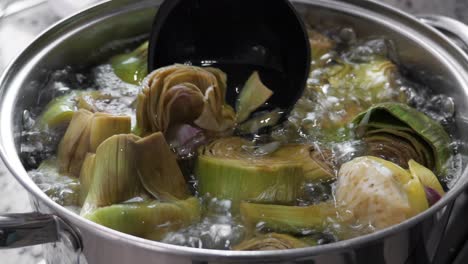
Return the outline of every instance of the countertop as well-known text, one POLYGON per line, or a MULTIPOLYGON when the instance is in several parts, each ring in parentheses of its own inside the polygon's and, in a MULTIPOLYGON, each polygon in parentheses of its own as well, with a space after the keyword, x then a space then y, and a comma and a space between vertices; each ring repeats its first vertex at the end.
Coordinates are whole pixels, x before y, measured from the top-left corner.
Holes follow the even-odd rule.
MULTIPOLYGON (((22 11, 14 12, 0 20, 0 72, 6 67, 7 63, 11 60, 36 36, 43 30, 60 18, 59 16, 52 12, 50 6, 44 1, 40 1, 34 0, 39 4, 31 8, 22 11), (15 41, 9 41, 13 36, 15 41)), ((468 0, 386 0, 382 1, 409 12, 416 13, 435 13, 445 15, 456 18, 468 24, 468 0)), ((6 170, 0 160, 0 214, 27 212, 31 210, 27 193, 14 179, 6 170)), ((42 261, 42 250, 40 246, 26 248, 0 251, 0 263, 5 264, 27 264, 38 263, 42 261)), ((31 2, 31 0, 25 0, 22 2, 31 2)))

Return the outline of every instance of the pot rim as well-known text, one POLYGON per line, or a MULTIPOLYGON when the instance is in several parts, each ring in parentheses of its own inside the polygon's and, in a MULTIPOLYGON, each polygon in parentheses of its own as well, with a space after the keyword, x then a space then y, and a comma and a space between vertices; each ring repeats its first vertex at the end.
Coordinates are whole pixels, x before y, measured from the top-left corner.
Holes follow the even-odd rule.
MULTIPOLYGON (((173 245, 141 238, 123 233, 97 224, 74 213, 54 202, 33 182, 22 165, 14 144, 13 126, 11 122, 15 96, 7 89, 1 89, 0 94, 0 109, 6 109, 11 111, 0 110, 0 156, 9 171, 23 187, 53 210, 59 216, 81 228, 90 230, 98 235, 113 239, 124 240, 141 247, 170 255, 187 256, 197 259, 214 259, 227 258, 227 260, 276 259, 296 258, 305 257, 333 252, 341 252, 346 251, 353 247, 361 247, 386 237, 394 235, 417 224, 441 210, 457 197, 460 193, 468 187, 468 168, 464 169, 457 181, 456 186, 451 190, 437 203, 425 211, 399 224, 365 235, 350 239, 327 244, 304 248, 275 251, 238 251, 202 249, 173 245)), ((409 14, 387 5, 374 1, 347 0, 335 0, 331 1, 321 0, 293 0, 293 2, 303 4, 319 4, 325 7, 333 7, 338 5, 361 7, 361 3, 366 1, 365 6, 382 8, 386 11, 420 27, 424 27, 426 31, 446 42, 460 53, 461 58, 468 62, 468 56, 441 34, 429 26, 425 25, 409 14)), ((115 4, 112 0, 107 0, 59 21, 51 26, 40 35, 20 54, 10 63, 0 78, 0 87, 4 86, 9 75, 13 74, 21 58, 29 56, 30 47, 48 36, 50 32, 65 25, 69 21, 91 11, 95 12, 104 7, 115 4)), ((468 83, 468 72, 463 72, 464 79, 468 83)), ((162 1, 152 1, 158 4, 162 1)))

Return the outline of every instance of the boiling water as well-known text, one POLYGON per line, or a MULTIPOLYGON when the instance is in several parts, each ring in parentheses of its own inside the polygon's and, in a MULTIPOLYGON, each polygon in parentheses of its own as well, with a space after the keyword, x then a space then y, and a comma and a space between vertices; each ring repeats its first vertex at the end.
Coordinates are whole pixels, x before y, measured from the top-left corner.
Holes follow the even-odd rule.
MULTIPOLYGON (((296 142, 312 144, 319 150, 324 147, 332 152, 336 173, 340 165, 359 155, 365 147, 362 141, 353 139, 352 127, 347 125, 338 126, 337 133, 332 135, 323 128, 330 124, 349 123, 350 111, 342 105, 351 101, 355 110, 366 110, 376 98, 366 98, 360 101, 353 97, 353 93, 361 93, 359 86, 354 87, 346 94, 331 89, 329 84, 322 84, 321 79, 326 72, 322 66, 339 65, 343 62, 354 63, 370 62, 379 56, 398 61, 391 42, 381 38, 358 41, 353 30, 347 27, 333 32, 332 37, 338 44, 336 49, 313 62, 307 88, 286 122, 276 127, 267 135, 257 135, 253 137, 257 143, 262 142, 261 147, 249 150, 254 155, 263 155, 274 150, 282 144, 296 142)), ((134 101, 141 88, 122 82, 114 73, 109 63, 94 67, 91 71, 77 72, 70 68, 51 73, 38 100, 38 107, 27 110, 24 114, 24 129, 22 133, 21 156, 26 167, 32 169, 29 174, 39 187, 58 203, 78 213, 79 181, 65 176, 60 176, 56 170, 35 170, 43 160, 53 157, 64 130, 40 131, 35 128, 35 121, 40 114, 41 108, 48 100, 76 89, 97 89, 112 96, 98 102, 97 106, 100 111, 131 116, 133 125, 135 125, 134 101)), ((238 216, 231 215, 231 202, 210 197, 200 197, 204 209, 201 221, 179 231, 169 233, 162 242, 199 248, 229 249, 244 238, 246 230, 238 216)), ((453 123, 454 107, 453 100, 443 95, 432 95, 426 89, 398 75, 394 80, 398 87, 397 93, 405 93, 408 102, 447 127, 453 123)), ((314 183, 306 181, 303 185, 304 196, 297 201, 297 205, 308 205, 329 200, 334 200, 333 193, 334 184, 329 182, 314 183)), ((204 138, 196 138, 192 145, 174 146, 176 151, 184 160, 182 169, 190 183, 194 194, 198 196, 196 179, 192 174, 193 159, 196 157, 195 146, 203 142, 204 138)), ((337 240, 331 234, 342 227, 337 223, 330 222, 328 231, 303 230, 302 234, 303 238, 311 238, 318 244, 328 243, 337 240)), ((460 175, 460 158, 455 155, 451 162, 449 175, 460 175)), ((364 224, 350 227, 360 234, 374 231, 374 227, 364 224)), ((393 101, 397 94, 380 94, 379 101, 393 101)), ((257 227, 257 232, 266 232, 260 222, 257 227)), ((379 81, 386 81, 382 76, 374 76, 379 81)), ((457 143, 453 142, 453 150, 457 149, 457 143)), ((452 186, 447 182, 447 188, 452 186)))

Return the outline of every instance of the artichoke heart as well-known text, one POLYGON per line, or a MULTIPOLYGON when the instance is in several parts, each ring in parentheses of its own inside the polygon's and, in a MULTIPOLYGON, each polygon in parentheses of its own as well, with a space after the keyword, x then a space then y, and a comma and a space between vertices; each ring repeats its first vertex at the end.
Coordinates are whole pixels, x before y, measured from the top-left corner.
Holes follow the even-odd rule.
POLYGON ((297 234, 302 234, 305 232, 315 231, 322 232, 329 224, 329 218, 333 218, 337 213, 336 209, 333 203, 327 202, 306 206, 294 206, 276 205, 242 202, 240 206, 240 212, 243 223, 247 228, 251 230, 260 228, 277 232, 297 234))
POLYGON ((162 132, 167 136, 167 132, 176 126, 184 124, 194 125, 209 131, 222 132, 235 126, 235 114, 232 108, 226 104, 225 100, 226 90, 226 82, 227 78, 225 74, 219 70, 212 68, 202 68, 193 66, 181 65, 173 65, 153 71, 146 79, 142 93, 138 96, 137 107, 137 131, 143 135, 147 135, 156 132, 162 132))
POLYGON ((300 190, 300 183, 303 178, 303 173, 302 164, 297 162, 289 162, 287 159, 277 158, 268 155, 262 156, 254 156, 243 148, 250 146, 252 143, 241 138, 233 137, 217 140, 202 148, 195 167, 195 174, 199 182, 199 190, 202 195, 208 194, 214 197, 233 200, 233 208, 238 208, 238 203, 243 200, 250 200, 266 202, 287 203, 291 203, 295 201, 299 194, 300 190))
POLYGON ((394 162, 404 168, 408 168, 408 162, 412 159, 418 163, 436 172, 440 178, 445 174, 447 162, 451 155, 451 151, 449 147, 451 140, 448 134, 441 125, 424 114, 406 105, 397 103, 382 103, 374 106, 357 116, 353 121, 357 126, 356 132, 359 137, 362 137, 367 144, 367 155, 376 156, 394 162))
POLYGON ((241 123, 246 120, 247 120, 251 113, 264 104, 273 94, 271 90, 262 83, 258 72, 256 70, 249 78, 240 93, 238 100, 236 109, 237 111, 237 122, 241 123))
POLYGON ((110 63, 115 73, 119 78, 125 82, 132 84, 139 85, 143 80, 148 73, 147 66, 148 46, 148 42, 144 42, 140 46, 130 53, 118 55, 111 58, 110 63))
POLYGON ((71 176, 79 177, 83 162, 88 152, 94 152, 103 141, 113 135, 130 133, 131 123, 130 117, 122 116, 115 116, 103 113, 92 113, 83 109, 81 109, 75 113, 59 145, 58 154, 59 167, 61 173, 70 173, 71 176))
POLYGON ((199 202, 197 198, 189 198, 189 199, 171 202, 148 201, 133 203, 118 204, 100 208, 87 215, 86 218, 94 222, 118 231, 129 234, 153 240, 161 240, 167 233, 176 231, 193 223, 200 219, 201 210, 199 202))
POLYGON ((271 233, 263 235, 246 240, 237 245, 233 247, 233 250, 251 251, 264 250, 281 250, 288 249, 301 248, 308 247, 308 244, 296 238, 289 235, 283 234, 271 233))
POLYGON ((428 204, 423 187, 418 177, 413 177, 406 170, 391 162, 375 157, 368 156, 356 158, 342 165, 339 172, 335 195, 337 206, 344 212, 341 216, 344 222, 355 224, 370 225, 377 229, 381 229, 401 222, 423 211, 428 208, 428 204))

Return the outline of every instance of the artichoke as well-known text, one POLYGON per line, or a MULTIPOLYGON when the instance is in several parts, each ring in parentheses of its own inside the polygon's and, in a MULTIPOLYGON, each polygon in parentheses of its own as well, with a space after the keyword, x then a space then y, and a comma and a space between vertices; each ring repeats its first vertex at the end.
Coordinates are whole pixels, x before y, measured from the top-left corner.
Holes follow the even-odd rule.
POLYGON ((118 55, 111 58, 110 63, 115 73, 119 78, 125 82, 132 84, 139 85, 143 80, 148 73, 147 68, 148 42, 144 42, 143 44, 133 51, 129 53, 125 54, 118 55))
POLYGON ((345 62, 341 62, 312 71, 308 82, 308 86, 302 98, 298 101, 289 118, 289 122, 306 134, 328 141, 340 141, 347 140, 353 135, 349 125, 355 116, 375 104, 383 102, 407 102, 406 92, 396 83, 396 77, 399 73, 396 65, 384 58, 378 58, 369 62, 352 64, 345 62))
POLYGON ((95 167, 95 160, 96 154, 92 153, 88 153, 85 158, 81 169, 80 176, 80 185, 81 183, 80 192, 80 204, 83 205, 88 194, 88 192, 93 180, 94 171, 95 167))
POLYGON ((58 159, 60 171, 62 173, 71 173, 69 174, 77 178, 80 174, 81 168, 86 155, 89 152, 94 152, 99 145, 106 139, 111 136, 117 134, 124 134, 130 132, 131 122, 130 117, 118 116, 114 116, 109 114, 99 113, 94 114, 86 110, 81 109, 75 113, 59 145, 58 152, 58 159))
POLYGON ((236 108, 237 112, 237 122, 241 123, 248 119, 251 113, 264 104, 274 93, 264 85, 261 81, 259 74, 255 71, 249 78, 245 84, 239 96, 236 108))
POLYGON ((391 162, 375 157, 359 157, 342 165, 339 172, 335 193, 336 202, 338 207, 342 209, 341 221, 352 224, 370 225, 376 229, 382 229, 401 222, 427 209, 428 204, 423 186, 418 177, 412 177, 410 173, 397 165, 391 162))
POLYGON ((139 140, 134 143, 134 149, 136 165, 136 170, 141 182, 146 190, 155 197, 161 199, 161 198, 170 199, 174 198, 179 199, 184 199, 188 198, 189 194, 184 177, 178 165, 175 155, 171 150, 166 142, 162 133, 158 132, 139 140))
POLYGON ((199 192, 203 195, 208 194, 214 197, 233 200, 233 208, 238 208, 239 201, 246 200, 252 200, 266 202, 287 203, 291 203, 295 201, 299 194, 300 188, 300 183, 303 178, 302 162, 290 162, 286 159, 273 157, 268 155, 262 156, 254 156, 243 148, 252 146, 252 142, 236 137, 230 137, 217 140, 201 149, 195 168, 195 174, 199 182, 199 192))
POLYGON ((364 140, 367 144, 366 155, 376 156, 393 162, 404 168, 408 168, 408 162, 412 159, 424 166, 436 172, 439 177, 445 174, 446 169, 446 165, 451 155, 449 147, 451 140, 448 134, 441 125, 424 114, 406 105, 397 103, 383 103, 374 106, 357 116, 353 122, 357 125, 356 134, 364 140))
POLYGON ((251 239, 246 240, 237 245, 232 248, 235 250, 249 251, 268 250, 282 250, 287 249, 302 248, 310 246, 302 241, 294 237, 284 234, 273 233, 269 233, 261 236, 255 237, 251 239))
POLYGON ((137 155, 134 150, 133 145, 139 138, 133 135, 116 135, 107 139, 97 148, 94 160, 94 169, 88 193, 81 213, 85 215, 96 208, 99 207, 120 203, 139 195, 142 191, 141 183, 138 177, 135 159, 137 155))
POLYGON ((54 99, 46 106, 44 111, 39 118, 38 121, 39 126, 42 128, 48 127, 49 128, 55 128, 63 125, 67 125, 71 120, 74 114, 77 109, 76 102, 76 94, 78 94, 74 91, 70 93, 54 99))
POLYGON ((137 131, 144 136, 153 132, 161 132, 167 135, 175 134, 174 129, 183 124, 188 124, 196 126, 208 131, 221 132, 231 128, 235 125, 235 114, 232 108, 226 104, 225 100, 226 88, 226 75, 219 70, 212 68, 202 68, 193 66, 179 65, 173 65, 153 71, 147 78, 142 93, 138 96, 137 107, 137 131))
POLYGON ((52 129, 66 125, 68 125, 72 118, 75 112, 79 109, 84 109, 88 110, 92 112, 97 112, 96 101, 98 100, 111 99, 112 97, 108 95, 102 93, 98 91, 92 91, 88 90, 86 91, 73 91, 67 94, 54 99, 46 106, 44 111, 41 115, 38 120, 39 127, 43 129, 46 127, 52 129))
POLYGON ((307 206, 294 206, 276 205, 242 202, 240 205, 240 212, 243 223, 248 229, 252 230, 258 228, 275 231, 276 232, 299 234, 307 233, 311 231, 324 231, 329 224, 329 218, 333 218, 338 213, 333 203, 325 202, 307 206))
POLYGON ((133 203, 118 204, 100 208, 87 215, 86 218, 94 222, 118 231, 148 239, 155 240, 161 240, 168 233, 186 227, 200 219, 200 205, 198 199, 194 198, 190 198, 185 200, 169 202, 148 201, 133 203))

